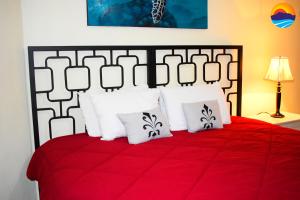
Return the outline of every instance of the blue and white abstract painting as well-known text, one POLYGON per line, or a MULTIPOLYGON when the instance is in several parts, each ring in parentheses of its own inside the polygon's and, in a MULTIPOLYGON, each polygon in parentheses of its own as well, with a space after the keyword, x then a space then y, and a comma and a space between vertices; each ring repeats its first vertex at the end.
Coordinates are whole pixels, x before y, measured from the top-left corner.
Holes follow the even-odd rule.
POLYGON ((208 24, 207 15, 207 0, 87 0, 87 14, 88 12, 87 22, 88 26, 121 26, 144 27, 155 27, 178 28, 207 29, 208 24))

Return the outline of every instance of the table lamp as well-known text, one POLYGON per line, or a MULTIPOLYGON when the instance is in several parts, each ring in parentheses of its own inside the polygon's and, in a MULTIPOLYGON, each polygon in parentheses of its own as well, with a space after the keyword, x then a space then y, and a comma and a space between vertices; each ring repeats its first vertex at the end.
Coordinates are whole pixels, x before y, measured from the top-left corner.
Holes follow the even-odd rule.
POLYGON ((277 118, 282 118, 285 116, 284 115, 280 113, 281 95, 281 83, 282 81, 286 81, 293 80, 289 65, 289 61, 287 57, 278 56, 272 58, 271 61, 268 71, 265 77, 265 79, 278 82, 277 83, 277 87, 276 102, 276 113, 271 115, 272 117, 277 118))

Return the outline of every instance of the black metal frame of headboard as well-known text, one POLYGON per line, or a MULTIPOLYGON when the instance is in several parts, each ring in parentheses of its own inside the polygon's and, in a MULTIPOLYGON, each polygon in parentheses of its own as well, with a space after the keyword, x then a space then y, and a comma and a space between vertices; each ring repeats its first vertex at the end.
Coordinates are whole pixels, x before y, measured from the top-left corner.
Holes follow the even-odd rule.
MULTIPOLYGON (((227 80, 230 81, 231 87, 223 87, 224 91, 231 88, 233 82, 237 82, 237 87, 235 92, 230 92, 227 97, 227 100, 230 104, 231 111, 232 109, 232 104, 229 99, 229 95, 233 94, 237 95, 236 104, 236 115, 241 116, 242 88, 242 65, 243 47, 239 45, 181 45, 177 46, 171 45, 173 46, 29 46, 28 49, 31 96, 32 114, 34 134, 35 146, 37 149, 40 145, 38 111, 48 110, 53 112, 53 118, 48 121, 50 130, 51 128, 51 120, 57 118, 72 118, 73 122, 73 131, 75 135, 75 118, 68 116, 62 116, 62 104, 63 98, 60 103, 60 116, 57 117, 53 108, 37 108, 37 94, 44 93, 50 94, 51 90, 45 91, 36 91, 36 83, 35 70, 41 69, 41 67, 35 67, 34 52, 41 52, 50 51, 56 52, 55 58, 71 59, 64 56, 60 56, 60 52, 70 51, 74 51, 76 63, 75 65, 70 65, 70 67, 86 67, 89 75, 90 71, 89 68, 78 63, 78 52, 83 51, 89 51, 93 52, 93 56, 97 56, 95 51, 109 51, 112 56, 113 51, 125 51, 128 53, 124 56, 135 57, 129 54, 129 51, 134 50, 145 50, 147 59, 143 65, 147 65, 147 83, 150 88, 154 88, 158 86, 167 86, 170 80, 169 67, 167 65, 167 82, 161 84, 157 83, 156 66, 160 63, 157 63, 156 54, 156 50, 171 50, 171 54, 166 56, 179 56, 173 51, 178 50, 182 50, 186 51, 186 58, 181 57, 181 60, 185 59, 185 64, 192 64, 196 70, 196 64, 189 60, 187 51, 197 49, 199 52, 198 56, 203 56, 207 57, 207 63, 218 63, 216 58, 220 55, 226 55, 231 57, 230 63, 237 63, 237 79, 230 79, 229 68, 229 63, 227 66, 227 80), (232 56, 226 53, 227 50, 237 50, 237 60, 232 60, 232 56), (210 50, 210 55, 202 54, 200 50, 210 50), (222 53, 215 54, 214 50, 221 50, 222 53), (209 62, 209 55, 211 59, 209 62)), ((180 67, 178 64, 177 69, 177 80, 179 84, 183 86, 192 85, 196 82, 197 75, 195 70, 194 81, 186 82, 180 82, 180 67)), ((77 90, 67 88, 67 80, 66 71, 64 71, 66 89, 73 95, 73 92, 85 91, 89 88, 81 88, 77 90)), ((105 88, 102 83, 102 78, 100 81, 100 86, 107 91, 118 89, 123 86, 124 80, 124 76, 122 72, 122 85, 115 87, 105 88)), ((202 74, 204 82, 209 83, 221 80, 220 73, 221 67, 219 67, 219 79, 211 81, 212 80, 206 80, 205 73, 202 74)), ((133 85, 135 85, 134 80, 135 73, 133 69, 133 85)), ((101 76, 102 68, 106 66, 102 66, 100 70, 100 78, 101 76)), ((113 64, 112 58, 111 56, 110 65, 113 64)), ((205 63, 203 66, 204 73, 205 71, 205 63)), ((79 106, 79 102, 77 106, 72 106, 72 108, 79 106)), ((47 66, 47 61, 45 61, 45 66, 47 66)), ((53 89, 53 79, 52 81, 52 91, 53 89)), ((69 113, 69 107, 66 112, 69 113)), ((123 69, 121 66, 121 70, 123 73, 123 69)), ((51 134, 49 139, 52 139, 51 134)), ((89 81, 89 87, 90 87, 90 79, 89 81)), ((49 71, 53 74, 52 70, 49 71)), ((50 100, 48 95, 48 100, 50 100)))

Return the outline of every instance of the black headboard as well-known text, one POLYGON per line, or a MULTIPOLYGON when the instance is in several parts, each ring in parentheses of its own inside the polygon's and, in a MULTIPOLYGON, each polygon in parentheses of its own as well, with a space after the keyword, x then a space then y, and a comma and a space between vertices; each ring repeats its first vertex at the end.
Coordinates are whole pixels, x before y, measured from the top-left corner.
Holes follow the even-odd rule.
POLYGON ((205 83, 209 84, 219 80, 221 84, 224 92, 226 96, 229 108, 232 115, 241 115, 242 81, 242 58, 243 50, 242 46, 234 45, 191 45, 187 46, 178 46, 29 46, 28 48, 32 111, 35 145, 36 148, 46 141, 55 137, 62 135, 81 133, 85 131, 84 121, 79 110, 78 92, 84 92, 88 90, 94 90, 106 92, 118 90, 122 88, 145 84, 152 88, 162 86, 176 85, 181 86, 195 85, 201 83, 205 83))

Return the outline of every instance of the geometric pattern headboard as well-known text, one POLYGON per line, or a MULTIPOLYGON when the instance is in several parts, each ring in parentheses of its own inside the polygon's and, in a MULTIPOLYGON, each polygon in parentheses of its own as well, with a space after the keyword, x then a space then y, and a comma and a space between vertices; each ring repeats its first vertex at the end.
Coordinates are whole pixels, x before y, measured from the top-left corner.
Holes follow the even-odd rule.
POLYGON ((48 140, 63 135, 80 133, 85 131, 85 126, 83 118, 79 108, 78 93, 88 91, 107 92, 111 92, 125 88, 145 84, 152 88, 157 87, 180 86, 186 86, 206 83, 209 84, 219 80, 226 97, 228 106, 232 115, 241 115, 242 81, 242 58, 243 50, 242 46, 236 45, 181 45, 179 46, 29 46, 28 49, 32 112, 35 144, 36 148, 48 140))

